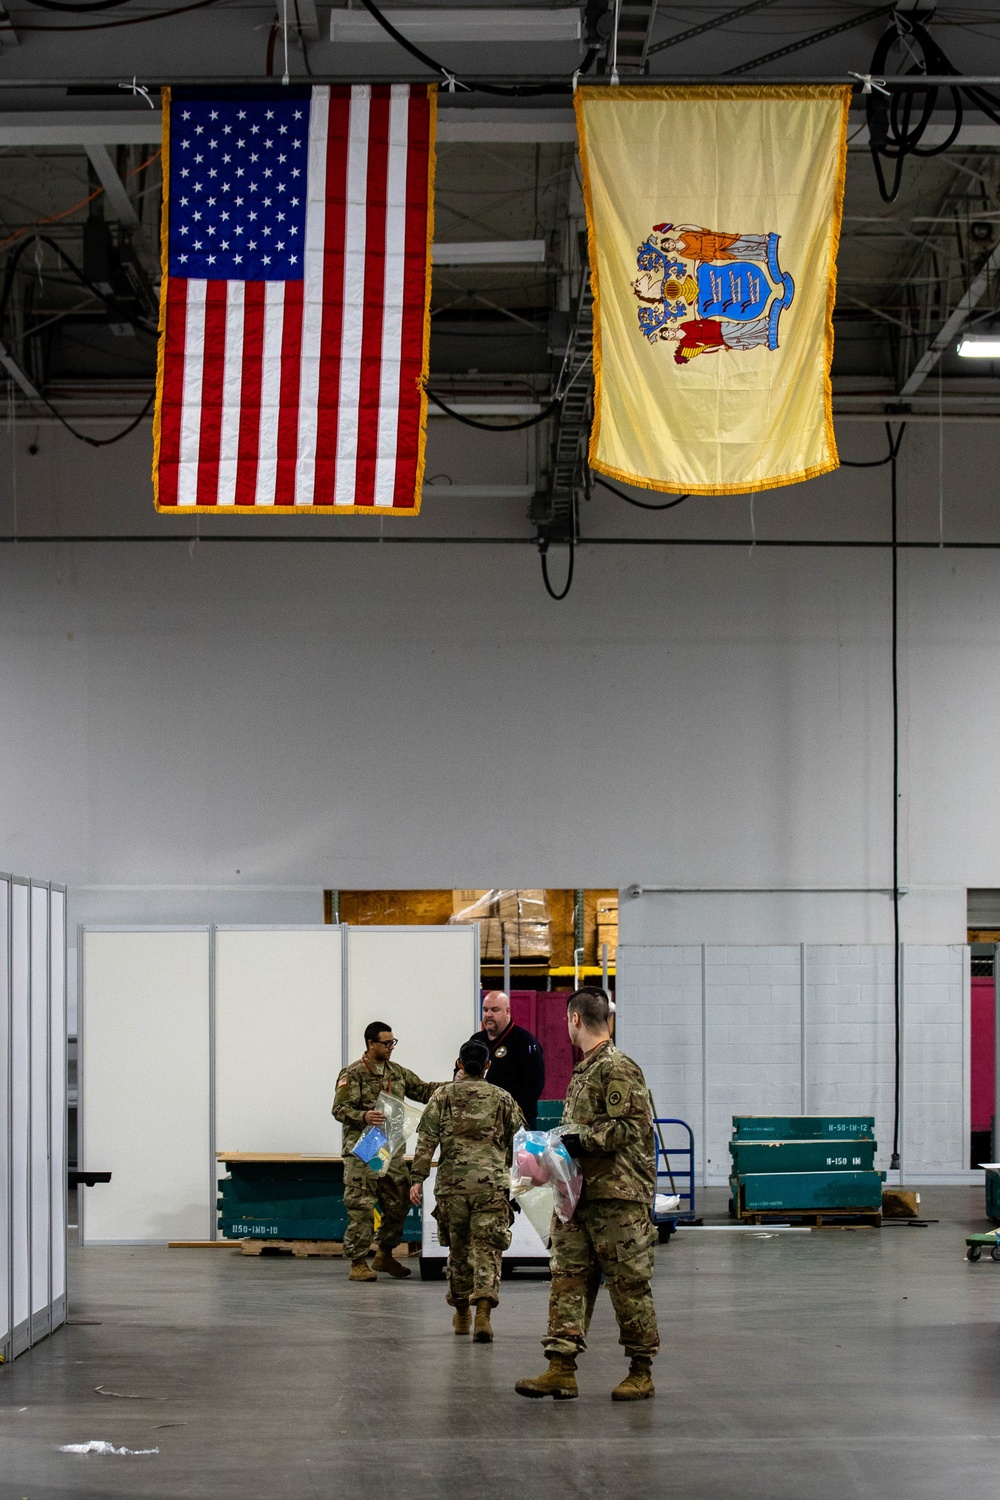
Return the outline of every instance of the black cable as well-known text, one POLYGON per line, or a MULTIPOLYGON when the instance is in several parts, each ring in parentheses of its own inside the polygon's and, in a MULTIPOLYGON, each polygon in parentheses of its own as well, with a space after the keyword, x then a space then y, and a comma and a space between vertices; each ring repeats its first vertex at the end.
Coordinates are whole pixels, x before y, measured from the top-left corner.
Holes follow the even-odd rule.
POLYGON ((156 23, 180 14, 220 4, 223 0, 191 0, 193 2, 154 13, 147 13, 122 18, 117 20, 72 26, 64 25, 38 25, 22 22, 18 18, 17 27, 18 33, 23 32, 47 33, 52 32, 80 32, 156 23))
POLYGON ((308 50, 305 37, 302 30, 302 25, 299 4, 299 0, 293 0, 296 20, 303 57, 304 68, 307 75, 312 78, 312 71, 308 57, 308 50))
POLYGON ((276 18, 272 23, 268 33, 268 38, 266 47, 265 70, 265 77, 274 77, 274 58, 277 39, 280 28, 280 21, 276 18))
MULTIPOLYGON (((362 4, 375 20, 392 39, 413 57, 445 79, 450 87, 457 87, 465 91, 475 91, 508 97, 529 97, 573 92, 573 81, 554 85, 545 84, 531 85, 496 85, 479 82, 470 85, 460 82, 452 71, 428 55, 397 30, 372 0, 362 0, 362 4)), ((588 49, 577 73, 581 75, 588 73, 597 58, 600 48, 595 46, 588 49)))
MULTIPOLYGON (((899 190, 906 157, 932 157, 947 151, 957 139, 963 120, 963 101, 983 113, 995 124, 1000 124, 1000 97, 980 85, 928 85, 886 95, 873 91, 866 103, 871 153, 881 196, 884 202, 894 202, 899 190), (921 141, 937 107, 939 91, 943 86, 951 98, 952 124, 945 140, 935 146, 922 146, 921 141), (891 185, 886 183, 882 165, 883 160, 895 162, 891 185), (913 119, 917 95, 924 96, 915 124, 913 119)), ((939 79, 962 76, 923 24, 894 14, 893 21, 877 44, 870 66, 871 75, 882 74, 893 47, 905 32, 912 49, 919 49, 919 60, 905 76, 917 78, 927 73, 939 79)))
POLYGON ((140 413, 123 429, 109 438, 98 439, 79 432, 58 410, 41 391, 37 392, 38 398, 56 420, 75 438, 94 448, 100 448, 117 443, 134 431, 149 412, 153 404, 156 392, 154 387, 140 413))
POLYGON ((538 425, 547 418, 561 405, 563 397, 557 397, 536 415, 524 420, 498 426, 473 419, 448 406, 435 392, 428 390, 426 393, 429 399, 441 410, 451 417, 472 428, 492 432, 505 432, 523 430, 538 425))
POLYGON ((112 296, 107 295, 98 288, 75 263, 57 241, 46 235, 34 235, 22 240, 9 258, 0 297, 0 330, 2 328, 13 285, 13 278, 21 258, 27 249, 36 243, 46 244, 55 252, 79 282, 121 320, 142 331, 152 335, 154 329, 136 317, 112 296))
MULTIPOLYGON (((38 241, 51 247, 77 279, 83 285, 123 321, 138 329, 152 334, 152 329, 147 328, 116 301, 100 291, 71 259, 57 242, 47 236, 33 236, 22 241, 9 258, 0 297, 0 330, 2 328, 13 285, 13 279, 22 256, 28 247, 38 241)), ((97 439, 80 432, 68 421, 41 391, 37 396, 47 409, 74 437, 92 447, 98 448, 111 445, 121 440, 134 430, 148 413, 156 397, 153 390, 139 415, 120 432, 109 438, 97 439)))
POLYGON ((641 501, 630 496, 609 483, 592 471, 592 482, 600 485, 627 503, 642 509, 654 511, 660 511, 672 508, 690 498, 691 494, 685 494, 667 502, 661 503, 650 503, 641 501))
POLYGON ((900 1166, 899 1144, 901 1075, 901 997, 900 993, 901 963, 899 901, 899 738, 898 655, 898 515, 897 459, 905 430, 905 423, 901 425, 894 442, 891 426, 887 420, 886 425, 891 471, 891 535, 892 583, 891 658, 892 688, 892 787, 893 805, 892 830, 894 985, 894 1093, 893 1146, 889 1169, 898 1170, 900 1166))
POLYGON ((43 9, 60 12, 77 13, 84 13, 95 12, 115 8, 128 2, 128 0, 83 0, 83 3, 69 3, 69 0, 28 0, 28 3, 43 9))
POLYGON ((548 573, 547 562, 547 544, 540 549, 541 565, 544 585, 550 597, 558 603, 567 597, 573 580, 575 551, 575 544, 572 537, 569 542, 569 554, 567 575, 565 585, 561 593, 556 593, 552 588, 548 573))
POLYGON ((851 467, 864 468, 885 466, 893 461, 893 454, 890 446, 890 452, 884 457, 878 460, 866 461, 849 461, 841 459, 840 462, 841 467, 851 467))

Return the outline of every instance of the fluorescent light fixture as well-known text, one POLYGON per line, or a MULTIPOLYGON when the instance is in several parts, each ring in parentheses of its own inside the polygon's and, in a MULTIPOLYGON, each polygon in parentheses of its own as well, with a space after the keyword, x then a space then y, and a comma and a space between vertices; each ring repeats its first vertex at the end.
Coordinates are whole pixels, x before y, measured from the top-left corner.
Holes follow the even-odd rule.
MULTIPOLYGON (((581 15, 579 7, 553 10, 531 8, 515 9, 453 9, 441 7, 430 9, 391 9, 384 11, 386 18, 409 40, 416 42, 578 42, 581 35, 581 15)), ((333 8, 330 14, 330 40, 339 43, 387 43, 391 39, 366 10, 333 8)))
POLYGON ((957 350, 958 355, 965 358, 992 359, 1000 359, 1000 333, 989 335, 964 335, 959 342, 957 350))
POLYGON ((433 243, 432 260, 435 266, 453 266, 495 264, 544 263, 546 246, 544 240, 505 242, 473 242, 433 243))

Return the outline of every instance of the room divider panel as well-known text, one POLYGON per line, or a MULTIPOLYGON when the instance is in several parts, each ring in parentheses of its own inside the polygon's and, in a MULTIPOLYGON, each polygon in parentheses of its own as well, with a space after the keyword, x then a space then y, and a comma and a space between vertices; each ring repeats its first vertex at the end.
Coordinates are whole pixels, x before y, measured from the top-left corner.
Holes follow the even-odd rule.
POLYGON ((112 1182, 86 1191, 80 1219, 82 1243, 154 1243, 215 1238, 216 1150, 338 1155, 342 1136, 330 1112, 339 1071, 363 1050, 363 1027, 372 1020, 386 1020, 400 1035, 399 1061, 427 1080, 450 1078, 459 1045, 478 1024, 478 930, 474 927, 208 927, 187 929, 85 928, 81 935, 80 1051, 81 1161, 87 1169, 112 1171, 112 1182))
POLYGON ((82 1000, 79 1017, 81 1088, 81 1160, 88 1170, 111 1170, 111 1183, 84 1191, 80 1213, 81 1241, 86 1244, 163 1242, 169 1239, 207 1239, 211 1230, 214 1188, 210 1166, 210 931, 206 927, 153 930, 84 929, 82 1000))
POLYGON ((66 945, 64 888, 15 876, 1 876, 0 881, 0 1058, 5 1098, 0 1125, 0 1163, 3 1167, 3 1191, 0 1195, 0 1352, 12 1359, 64 1322, 66 1315, 66 945))
POLYGON ((330 1113, 336 1078, 342 1064, 342 928, 330 926, 312 929, 218 928, 215 934, 214 975, 214 1051, 215 1111, 214 1146, 227 1151, 299 1152, 312 1155, 339 1154, 342 1132, 330 1113))

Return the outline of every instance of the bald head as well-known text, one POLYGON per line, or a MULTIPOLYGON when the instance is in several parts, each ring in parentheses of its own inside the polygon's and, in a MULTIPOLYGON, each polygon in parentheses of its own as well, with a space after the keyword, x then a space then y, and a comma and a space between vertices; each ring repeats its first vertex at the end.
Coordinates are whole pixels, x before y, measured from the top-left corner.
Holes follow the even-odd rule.
POLYGON ((482 1004, 483 1029, 492 1041, 503 1032, 510 1023, 510 999, 503 991, 490 991, 485 995, 482 1004))

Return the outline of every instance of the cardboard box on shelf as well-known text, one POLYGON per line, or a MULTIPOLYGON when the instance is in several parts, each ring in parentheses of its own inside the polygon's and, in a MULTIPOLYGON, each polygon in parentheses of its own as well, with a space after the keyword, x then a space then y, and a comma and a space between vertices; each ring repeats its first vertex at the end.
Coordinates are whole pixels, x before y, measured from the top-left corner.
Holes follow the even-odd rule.
POLYGON ((498 918, 492 917, 480 921, 478 925, 480 930, 480 961, 497 961, 503 959, 503 934, 502 925, 498 918))
POLYGON ((598 924, 596 939, 596 960, 599 965, 602 961, 602 945, 607 944, 609 951, 608 955, 609 963, 614 962, 618 941, 618 930, 617 923, 613 924, 598 924))
POLYGON ((538 921, 547 921, 549 917, 546 898, 546 893, 544 889, 503 890, 499 895, 498 906, 500 920, 511 921, 517 920, 538 921))
POLYGON ((462 912, 468 914, 463 920, 476 920, 491 915, 490 904, 484 900, 491 895, 491 890, 471 889, 453 889, 452 894, 452 904, 453 920, 461 917, 462 912))
POLYGON ((531 958, 547 959, 551 954, 551 924, 547 921, 522 921, 506 921, 502 923, 502 941, 509 944, 512 958, 522 959, 531 958))

